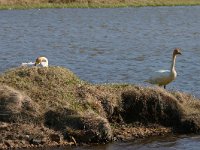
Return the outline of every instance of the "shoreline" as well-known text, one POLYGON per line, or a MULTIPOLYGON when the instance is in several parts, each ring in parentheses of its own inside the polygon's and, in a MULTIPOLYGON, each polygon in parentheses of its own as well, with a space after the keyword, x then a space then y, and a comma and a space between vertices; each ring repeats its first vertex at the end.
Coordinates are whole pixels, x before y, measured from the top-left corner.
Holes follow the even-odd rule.
POLYGON ((113 133, 113 138, 111 141, 103 142, 91 142, 91 143, 87 141, 83 142, 77 142, 75 138, 73 137, 69 139, 65 139, 62 134, 56 131, 51 130, 48 128, 42 125, 25 124, 17 123, 0 122, 0 130, 4 132, 1 134, 0 143, 0 149, 7 149, 11 148, 18 149, 29 149, 27 148, 35 149, 40 148, 44 149, 65 148, 70 148, 83 146, 88 145, 92 146, 93 145, 97 145, 106 144, 112 142, 126 142, 134 140, 142 139, 159 136, 165 136, 173 134, 177 134, 173 132, 171 128, 162 126, 155 124, 148 125, 148 126, 144 125, 122 124, 115 124, 116 127, 112 127, 113 133), (12 137, 9 136, 12 135, 12 137))
POLYGON ((0 3, 0 10, 4 10, 21 9, 21 10, 26 9, 36 9, 55 8, 114 8, 133 7, 151 7, 170 6, 198 6, 200 5, 200 1, 194 0, 192 1, 188 0, 184 0, 182 1, 178 0, 174 2, 161 0, 156 0, 149 2, 145 2, 138 0, 139 1, 129 2, 98 2, 100 3, 94 2, 79 2, 61 3, 22 3, 24 2, 20 3, 5 4, 0 3))

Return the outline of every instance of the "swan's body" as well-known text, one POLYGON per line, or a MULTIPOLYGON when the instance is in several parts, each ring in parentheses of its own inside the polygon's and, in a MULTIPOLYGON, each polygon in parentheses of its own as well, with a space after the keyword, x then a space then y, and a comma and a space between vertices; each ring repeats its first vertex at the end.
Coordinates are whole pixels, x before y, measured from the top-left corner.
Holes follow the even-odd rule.
POLYGON ((48 59, 45 57, 38 57, 35 62, 22 63, 21 66, 28 67, 37 66, 44 67, 48 67, 48 59))
POLYGON ((46 57, 40 56, 42 57, 38 57, 36 60, 34 65, 36 66, 40 66, 39 65, 43 67, 48 67, 48 59, 46 57))
POLYGON ((181 55, 181 50, 179 48, 175 48, 177 49, 174 49, 173 53, 172 62, 170 70, 159 70, 155 72, 155 75, 148 79, 147 82, 152 83, 150 84, 155 84, 160 86, 164 86, 165 89, 167 87, 165 86, 171 82, 176 79, 177 75, 177 73, 175 69, 176 57, 177 55, 181 55))

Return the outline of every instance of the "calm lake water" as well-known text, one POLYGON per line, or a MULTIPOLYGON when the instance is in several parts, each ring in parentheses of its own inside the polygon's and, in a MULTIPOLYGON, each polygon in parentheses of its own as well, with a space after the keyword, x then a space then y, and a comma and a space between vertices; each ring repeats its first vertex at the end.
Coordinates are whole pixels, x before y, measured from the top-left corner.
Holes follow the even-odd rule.
POLYGON ((156 137, 152 138, 144 139, 128 142, 120 143, 121 142, 116 143, 112 143, 104 145, 90 146, 86 146, 75 148, 73 149, 76 150, 94 150, 92 149, 99 150, 199 150, 200 144, 200 137, 198 136, 189 136, 184 135, 180 136, 172 136, 156 137))
MULTIPOLYGON (((171 61, 172 50, 176 47, 182 48, 183 55, 177 58, 176 64, 178 76, 175 82, 166 87, 170 90, 177 90, 193 94, 194 95, 200 97, 199 85, 200 85, 200 23, 200 6, 190 7, 153 7, 131 8, 101 9, 58 9, 26 10, 4 10, 0 11, 0 73, 10 68, 19 66, 23 62, 27 62, 34 61, 36 57, 42 55, 46 56, 49 60, 50 65, 57 66, 57 65, 67 67, 77 74, 82 79, 94 83, 135 83, 140 85, 149 86, 144 84, 144 80, 148 78, 154 71, 161 69, 169 69, 171 61)), ((105 145, 98 149, 105 149, 114 150, 119 148, 128 149, 198 149, 200 145, 200 136, 191 136, 177 137, 171 136, 163 139, 158 138, 124 143, 116 143, 105 145)))

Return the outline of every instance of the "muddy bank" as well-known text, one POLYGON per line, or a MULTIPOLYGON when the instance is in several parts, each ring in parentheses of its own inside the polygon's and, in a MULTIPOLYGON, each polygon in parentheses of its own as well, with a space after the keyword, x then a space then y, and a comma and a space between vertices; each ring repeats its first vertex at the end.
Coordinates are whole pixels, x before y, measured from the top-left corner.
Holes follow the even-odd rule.
POLYGON ((83 143, 103 143, 120 140, 124 141, 137 138, 141 138, 166 134, 171 132, 176 133, 199 133, 200 129, 200 100, 188 94, 177 92, 170 92, 160 88, 140 87, 136 85, 118 84, 114 84, 94 85, 81 80, 69 70, 65 68, 59 67, 40 68, 36 67, 28 68, 22 67, 9 70, 0 75, 0 148, 23 147, 33 147, 73 145, 79 145, 83 143))

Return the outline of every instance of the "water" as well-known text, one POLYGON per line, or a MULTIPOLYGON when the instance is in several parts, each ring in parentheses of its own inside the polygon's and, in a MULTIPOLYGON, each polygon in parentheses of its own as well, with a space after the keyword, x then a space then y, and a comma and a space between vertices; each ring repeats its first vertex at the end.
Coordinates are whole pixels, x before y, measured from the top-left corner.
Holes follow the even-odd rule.
POLYGON ((99 150, 118 150, 122 149, 129 150, 199 150, 200 142, 200 137, 198 136, 188 136, 184 135, 178 136, 174 136, 170 135, 172 136, 155 137, 146 139, 137 140, 135 141, 116 143, 112 143, 104 145, 90 146, 86 146, 75 148, 72 149, 77 150, 94 150, 92 149, 99 150))
MULTIPOLYGON (((134 83, 146 86, 143 81, 147 79, 154 71, 161 69, 169 69, 171 61, 171 57, 172 50, 176 47, 182 48, 183 55, 177 58, 177 64, 176 64, 178 75, 177 80, 166 87, 170 90, 177 90, 190 93, 199 97, 200 93, 198 87, 200 84, 200 70, 199 66, 200 62, 200 27, 200 6, 190 7, 154 7, 132 8, 100 9, 63 9, 21 10, 4 10, 0 11, 0 73, 10 68, 18 66, 23 62, 27 62, 34 61, 36 57, 42 55, 46 56, 49 60, 50 65, 56 66, 57 65, 67 67, 77 74, 82 79, 94 83, 134 83)), ((115 149, 122 146, 125 150, 134 148, 143 149, 156 145, 162 147, 162 149, 169 148, 179 149, 183 145, 188 149, 195 148, 199 147, 199 137, 187 136, 189 137, 175 137, 176 144, 171 147, 167 144, 168 142, 166 138, 162 141, 155 139, 153 142, 142 144, 132 142, 126 143, 109 144, 109 149, 115 149)))

